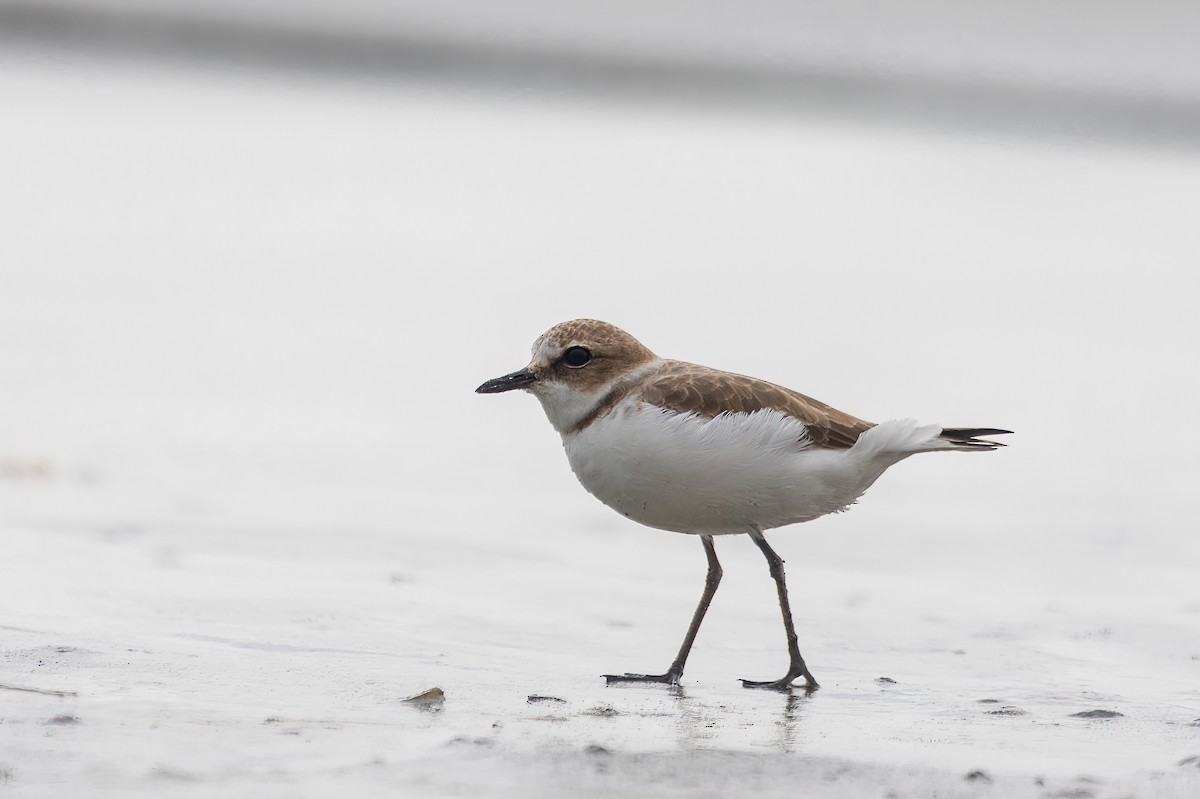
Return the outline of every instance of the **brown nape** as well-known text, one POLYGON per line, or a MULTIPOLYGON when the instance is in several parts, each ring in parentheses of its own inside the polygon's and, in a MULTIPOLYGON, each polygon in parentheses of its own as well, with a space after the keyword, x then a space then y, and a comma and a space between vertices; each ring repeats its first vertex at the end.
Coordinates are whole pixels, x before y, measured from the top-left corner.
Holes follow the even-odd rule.
POLYGON ((803 423, 814 446, 829 449, 846 449, 852 447, 861 434, 875 425, 792 390, 764 381, 680 361, 669 361, 650 378, 640 392, 641 398, 649 403, 679 412, 691 413, 710 418, 725 413, 750 413, 771 408, 803 423))

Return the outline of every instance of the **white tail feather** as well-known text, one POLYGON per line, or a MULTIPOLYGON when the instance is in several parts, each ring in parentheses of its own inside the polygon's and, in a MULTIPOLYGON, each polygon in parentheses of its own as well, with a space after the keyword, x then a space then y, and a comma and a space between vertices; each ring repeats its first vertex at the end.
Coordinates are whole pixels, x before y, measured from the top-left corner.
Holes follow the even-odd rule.
POLYGON ((972 429, 944 428, 939 425, 921 425, 911 418, 884 422, 864 432, 855 444, 854 449, 865 455, 897 455, 902 457, 920 452, 937 451, 988 451, 1005 445, 999 443, 973 437, 978 434, 1000 434, 1008 431, 989 428, 983 429, 972 429))
POLYGON ((905 456, 921 452, 956 448, 948 442, 939 439, 943 429, 940 425, 921 425, 914 419, 887 420, 866 431, 860 436, 853 448, 863 455, 881 455, 885 454, 905 456))

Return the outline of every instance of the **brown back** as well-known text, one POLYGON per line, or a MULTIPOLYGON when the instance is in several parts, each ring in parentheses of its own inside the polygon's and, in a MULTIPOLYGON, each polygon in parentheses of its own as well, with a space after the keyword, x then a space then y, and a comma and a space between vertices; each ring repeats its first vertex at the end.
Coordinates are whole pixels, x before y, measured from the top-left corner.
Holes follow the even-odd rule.
POLYGON ((669 361, 648 380, 638 394, 644 401, 678 412, 693 413, 710 419, 724 413, 750 413, 771 408, 805 424, 814 446, 829 449, 846 449, 851 447, 862 433, 874 425, 802 394, 769 382, 680 361, 669 361))

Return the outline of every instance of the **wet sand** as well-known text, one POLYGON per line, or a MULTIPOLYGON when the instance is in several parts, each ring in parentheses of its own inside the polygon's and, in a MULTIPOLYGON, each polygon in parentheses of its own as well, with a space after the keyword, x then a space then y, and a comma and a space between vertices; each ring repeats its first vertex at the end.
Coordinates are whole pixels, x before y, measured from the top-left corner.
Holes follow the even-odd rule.
MULTIPOLYGON (((607 795, 720 796, 751 790, 773 797, 803 790, 818 796, 1187 796, 1200 785, 1200 768, 1180 762, 1200 752, 1195 700, 1196 639, 1188 617, 1151 624, 1135 617, 1102 619, 1080 606, 1022 608, 1017 592, 945 602, 963 579, 808 565, 792 554, 794 594, 805 609, 802 640, 823 687, 811 696, 744 690, 736 677, 769 677, 784 665, 782 642, 765 572, 747 551, 726 556, 728 577, 681 687, 604 687, 600 671, 664 666, 675 646, 703 565, 691 541, 624 530, 560 537, 533 549, 407 541, 387 531, 255 531, 239 535, 170 525, 142 530, 6 529, 3 763, 8 789, 34 796, 85 785, 95 795, 192 795, 218 789, 238 795, 320 795, 343 789, 411 795, 607 795), (445 693, 441 701, 405 702, 434 685, 445 693)), ((721 541, 724 550, 751 549, 746 541, 721 541)))

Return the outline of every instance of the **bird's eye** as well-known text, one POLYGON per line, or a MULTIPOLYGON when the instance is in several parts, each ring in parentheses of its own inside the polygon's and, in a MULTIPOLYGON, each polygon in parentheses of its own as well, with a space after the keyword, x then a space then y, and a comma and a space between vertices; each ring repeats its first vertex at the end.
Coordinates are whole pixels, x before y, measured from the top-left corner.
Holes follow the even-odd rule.
POLYGON ((584 366, 592 360, 593 356, 590 350, 584 347, 578 346, 574 346, 567 349, 563 355, 561 360, 567 366, 573 368, 579 368, 584 366))

